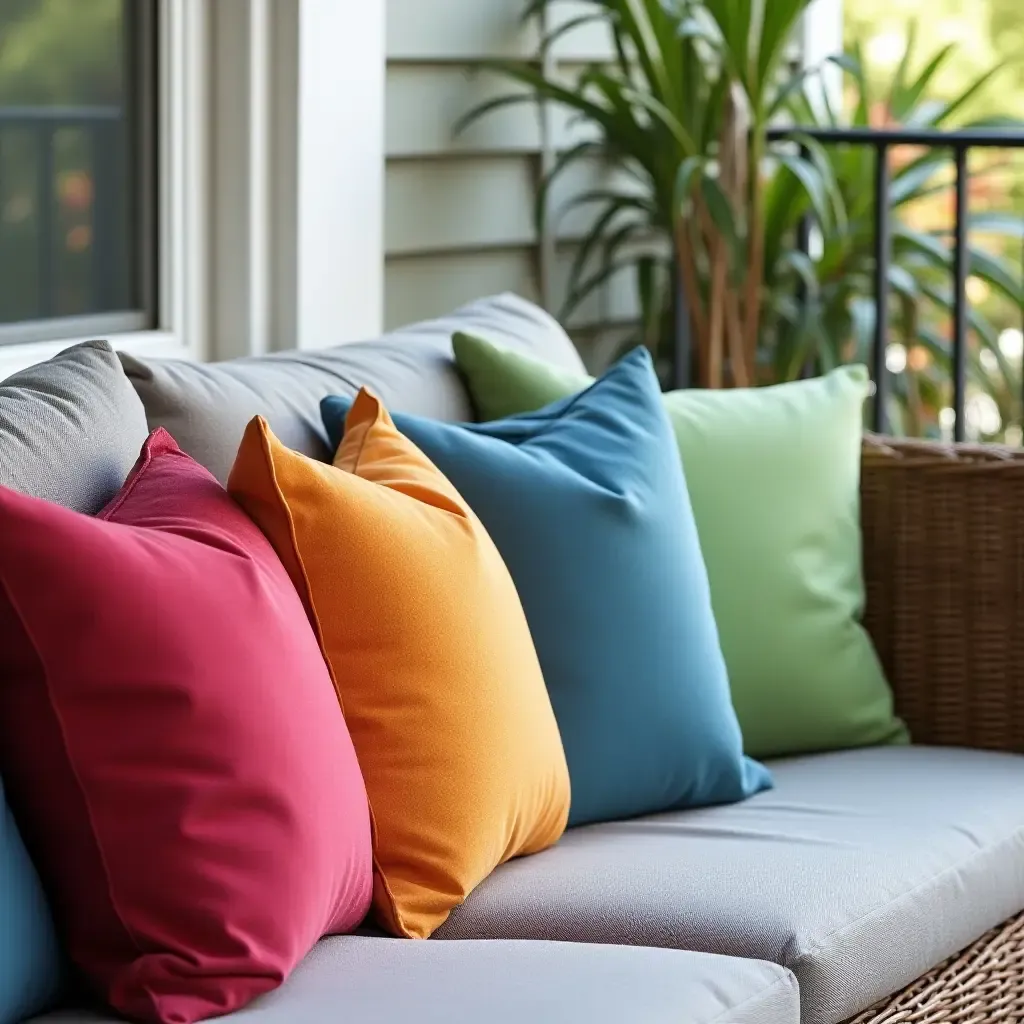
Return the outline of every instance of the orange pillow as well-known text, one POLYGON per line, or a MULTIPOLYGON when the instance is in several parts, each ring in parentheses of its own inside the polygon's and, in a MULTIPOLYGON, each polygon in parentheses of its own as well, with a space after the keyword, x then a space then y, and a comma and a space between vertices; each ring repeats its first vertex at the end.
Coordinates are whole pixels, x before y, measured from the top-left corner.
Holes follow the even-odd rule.
POLYGON ((526 620, 511 577, 484 527, 442 473, 395 427, 379 399, 363 389, 349 412, 344 437, 331 467, 283 447, 260 417, 248 423, 227 486, 273 544, 301 594, 324 651, 365 779, 374 823, 374 910, 383 926, 397 935, 428 937, 496 866, 513 857, 547 848, 563 834, 569 809, 569 778, 562 744, 526 620))

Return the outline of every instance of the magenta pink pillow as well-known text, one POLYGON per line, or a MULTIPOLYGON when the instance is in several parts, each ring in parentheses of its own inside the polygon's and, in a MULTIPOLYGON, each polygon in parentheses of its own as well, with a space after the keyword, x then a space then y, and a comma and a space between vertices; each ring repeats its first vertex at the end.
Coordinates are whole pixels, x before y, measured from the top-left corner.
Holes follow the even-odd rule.
POLYGON ((94 519, 0 487, 0 775, 44 883, 73 960, 115 1009, 139 1020, 183 1024, 231 1011, 278 985, 323 934, 351 931, 369 910, 372 883, 370 821, 364 785, 334 688, 300 600, 269 542, 214 479, 159 429, 151 436, 121 493, 94 519))

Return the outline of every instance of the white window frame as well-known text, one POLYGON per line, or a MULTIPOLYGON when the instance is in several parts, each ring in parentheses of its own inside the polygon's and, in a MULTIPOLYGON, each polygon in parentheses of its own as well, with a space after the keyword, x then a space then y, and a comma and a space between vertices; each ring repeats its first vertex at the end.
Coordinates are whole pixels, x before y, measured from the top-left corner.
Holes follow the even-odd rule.
MULTIPOLYGON (((143 356, 206 360, 291 348, 317 348, 380 334, 383 318, 383 241, 385 0, 365 0, 357 5, 325 0, 159 0, 158 240, 157 328, 105 335, 116 348, 143 356)), ((0 378, 90 337, 87 318, 81 318, 82 335, 44 338, 0 346, 0 378)), ((77 334, 75 320, 62 322, 61 335, 77 334)), ((17 325, 31 338, 33 324, 17 325)))
MULTIPOLYGON (((144 355, 203 359, 206 355, 205 308, 205 246, 201 245, 205 196, 205 102, 206 44, 204 0, 161 0, 158 6, 158 96, 157 129, 160 159, 157 168, 158 192, 158 321, 155 329, 100 335, 108 338, 117 348, 144 355)), ((70 345, 94 337, 87 317, 16 325, 18 333, 34 340, 9 343, 0 347, 0 377, 48 358, 70 345), (59 336, 39 338, 49 330, 59 331, 59 336)))

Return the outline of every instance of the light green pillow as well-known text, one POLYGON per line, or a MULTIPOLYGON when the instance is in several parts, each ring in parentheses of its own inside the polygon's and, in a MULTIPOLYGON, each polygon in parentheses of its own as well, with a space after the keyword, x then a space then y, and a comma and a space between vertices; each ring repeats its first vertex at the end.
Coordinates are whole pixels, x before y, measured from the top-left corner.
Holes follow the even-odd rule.
MULTIPOLYGON (((893 742, 907 742, 907 730, 894 713, 892 695, 873 647, 860 622, 864 602, 859 515, 859 484, 862 407, 869 388, 866 369, 851 365, 817 379, 757 389, 676 391, 663 396, 677 438, 711 586, 713 605, 747 754, 759 758, 893 742)), ((462 333, 453 338, 456 359, 480 418, 489 420, 534 410, 589 386, 590 378, 559 369, 462 333)))

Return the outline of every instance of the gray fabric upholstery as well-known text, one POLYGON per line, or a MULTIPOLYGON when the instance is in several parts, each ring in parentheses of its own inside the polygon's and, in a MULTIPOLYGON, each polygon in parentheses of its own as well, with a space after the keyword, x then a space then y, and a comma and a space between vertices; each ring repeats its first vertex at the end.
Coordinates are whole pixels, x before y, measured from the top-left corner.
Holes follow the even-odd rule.
POLYGON ((372 387, 390 409, 450 420, 472 419, 468 398, 453 366, 450 341, 452 333, 462 329, 576 371, 583 366, 568 336, 549 315, 521 298, 508 294, 475 301, 444 318, 407 327, 374 340, 307 352, 294 351, 207 365, 176 361, 145 361, 123 354, 123 366, 145 405, 150 427, 165 426, 181 447, 225 482, 246 424, 255 414, 263 415, 283 444, 324 460, 328 455, 318 404, 328 394, 352 395, 363 385, 372 387))
POLYGON ((140 400, 126 378, 117 357, 108 342, 94 341, 68 348, 49 360, 21 371, 0 382, 0 484, 87 513, 95 513, 117 492, 137 459, 147 435, 146 416, 140 400))
MULTIPOLYGON (((792 974, 772 964, 673 951, 550 943, 492 942, 444 943, 349 936, 323 940, 281 989, 223 1020, 241 1024, 559 1024, 799 1024, 799 998, 792 974)), ((37 1018, 31 1024, 114 1024, 115 1018, 64 1011, 37 1018)))
POLYGON ((1024 907, 1024 757, 966 750, 904 747, 860 750, 773 763, 777 788, 740 804, 578 829, 567 834, 555 849, 504 865, 481 885, 438 932, 444 938, 488 937, 554 939, 692 949, 769 960, 790 968, 799 980, 804 1024, 833 1024, 896 991, 1024 907))

